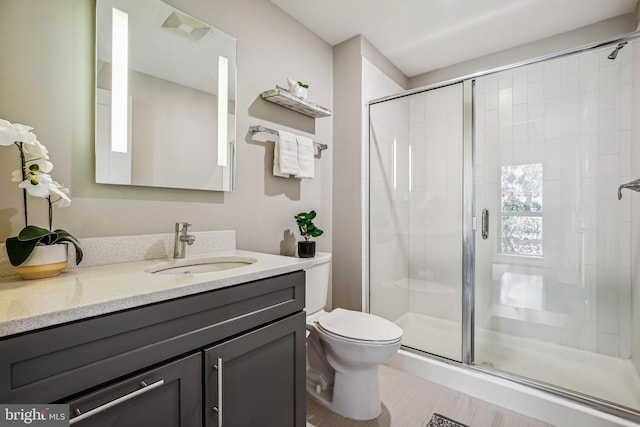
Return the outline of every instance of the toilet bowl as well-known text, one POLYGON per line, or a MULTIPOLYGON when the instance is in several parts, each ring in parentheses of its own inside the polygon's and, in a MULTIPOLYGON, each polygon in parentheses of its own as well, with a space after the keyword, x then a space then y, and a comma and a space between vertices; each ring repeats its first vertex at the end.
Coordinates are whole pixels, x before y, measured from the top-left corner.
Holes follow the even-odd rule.
POLYGON ((390 321, 371 314, 338 308, 330 312, 324 311, 328 286, 330 254, 318 254, 319 259, 315 265, 306 271, 307 305, 307 391, 311 398, 339 415, 356 420, 366 420, 376 418, 381 412, 378 379, 378 366, 396 353, 400 346, 402 337, 402 329, 390 321), (317 287, 324 287, 325 291, 321 294, 317 287))

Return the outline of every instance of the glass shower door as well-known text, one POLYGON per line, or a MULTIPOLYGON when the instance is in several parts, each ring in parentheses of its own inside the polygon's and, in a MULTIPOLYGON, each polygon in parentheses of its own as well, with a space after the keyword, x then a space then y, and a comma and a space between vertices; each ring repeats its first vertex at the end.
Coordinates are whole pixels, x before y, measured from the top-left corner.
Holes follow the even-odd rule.
POLYGON ((403 330, 403 346, 413 348, 447 358, 460 361, 462 356, 462 227, 463 132, 462 84, 456 84, 370 105, 369 219, 370 223, 369 250, 369 272, 370 312, 396 322, 403 330))
POLYGON ((488 221, 489 235, 485 240, 477 231, 475 242, 475 364, 640 410, 640 381, 632 360, 632 273, 631 252, 632 232, 631 200, 637 194, 628 192, 618 201, 617 186, 637 177, 638 161, 631 156, 634 127, 632 94, 639 82, 632 71, 636 48, 631 44, 613 59, 607 59, 611 47, 488 75, 475 80, 474 95, 476 217, 488 221))

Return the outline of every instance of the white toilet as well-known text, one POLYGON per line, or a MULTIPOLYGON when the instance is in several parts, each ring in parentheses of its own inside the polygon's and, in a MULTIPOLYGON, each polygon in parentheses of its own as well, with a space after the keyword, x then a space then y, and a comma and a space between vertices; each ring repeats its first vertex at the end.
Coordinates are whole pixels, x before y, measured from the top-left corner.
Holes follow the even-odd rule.
POLYGON ((339 415, 356 420, 366 420, 376 418, 381 412, 378 379, 378 365, 393 356, 400 347, 402 336, 402 329, 390 321, 371 314, 337 308, 329 313, 324 310, 327 300, 331 255, 327 253, 317 253, 314 259, 314 265, 306 270, 307 354, 307 391, 312 398, 339 415))

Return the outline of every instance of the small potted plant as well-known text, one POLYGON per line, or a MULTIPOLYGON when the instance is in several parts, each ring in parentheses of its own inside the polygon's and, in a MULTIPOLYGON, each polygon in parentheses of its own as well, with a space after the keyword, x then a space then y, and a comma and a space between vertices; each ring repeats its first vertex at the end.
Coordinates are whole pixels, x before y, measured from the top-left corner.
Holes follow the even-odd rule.
POLYGON ((312 210, 309 212, 301 212, 295 215, 295 217, 300 233, 304 240, 298 242, 298 256, 301 258, 314 258, 316 251, 316 242, 309 239, 323 235, 323 230, 319 229, 313 224, 313 220, 316 216, 316 212, 312 210))
POLYGON ((59 274, 67 265, 67 243, 74 245, 77 265, 82 259, 83 254, 78 241, 64 229, 52 230, 53 220, 53 207, 65 207, 71 205, 71 200, 66 194, 70 191, 54 180, 49 173, 53 168, 53 164, 49 161, 48 151, 44 145, 39 142, 31 127, 0 119, 0 146, 17 146, 20 160, 20 168, 12 172, 12 179, 23 191, 24 220, 25 226, 16 237, 11 237, 6 240, 6 250, 10 261, 18 274, 27 279, 50 277, 59 274), (48 229, 28 224, 28 195, 44 198, 48 201, 48 229))

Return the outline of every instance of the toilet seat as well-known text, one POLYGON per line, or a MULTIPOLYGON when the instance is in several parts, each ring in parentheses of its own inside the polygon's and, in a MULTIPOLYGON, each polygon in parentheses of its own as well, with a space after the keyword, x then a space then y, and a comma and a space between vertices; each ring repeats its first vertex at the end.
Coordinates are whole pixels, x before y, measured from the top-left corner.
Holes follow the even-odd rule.
POLYGON ((399 342, 402 338, 402 329, 388 320, 372 314, 338 308, 328 313, 320 315, 317 319, 317 327, 325 333, 336 338, 351 341, 361 342, 371 344, 390 344, 399 342))

